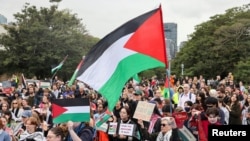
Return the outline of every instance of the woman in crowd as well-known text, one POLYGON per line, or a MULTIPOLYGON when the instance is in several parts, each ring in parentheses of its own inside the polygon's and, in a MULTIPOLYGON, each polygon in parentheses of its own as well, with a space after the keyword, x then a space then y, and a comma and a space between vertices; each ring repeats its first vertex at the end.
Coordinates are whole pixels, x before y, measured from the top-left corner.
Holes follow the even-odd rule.
MULTIPOLYGON (((131 118, 131 113, 130 109, 126 106, 122 108, 120 112, 120 117, 121 118, 117 119, 117 126, 118 124, 117 128, 118 130, 119 128, 121 124, 131 124, 135 126, 134 131, 135 129, 135 133, 138 132, 139 132, 137 126, 136 128, 136 123, 131 120, 132 116, 131 118)), ((115 135, 114 134, 115 141, 139 141, 139 137, 137 136, 130 136, 119 134, 117 129, 117 131, 115 135)))
POLYGON ((196 99, 195 103, 199 104, 204 108, 205 107, 205 103, 206 97, 205 93, 201 91, 198 91, 197 96, 196 94, 196 99))
POLYGON ((229 125, 240 125, 242 124, 241 115, 241 105, 239 101, 238 96, 235 94, 234 94, 231 96, 230 103, 226 106, 229 112, 229 125))
POLYGON ((9 134, 5 131, 4 130, 4 125, 1 119, 0 122, 0 133, 1 131, 0 137, 0 141, 11 141, 11 138, 9 134))
POLYGON ((37 130, 39 125, 38 126, 38 122, 36 118, 34 117, 30 117, 26 120, 25 127, 26 125, 26 130, 20 134, 20 138, 19 141, 42 141, 44 140, 44 136, 42 132, 37 130))
POLYGON ((47 137, 46 136, 47 141, 64 141, 64 133, 62 128, 58 126, 59 127, 54 127, 49 130, 47 137))
POLYGON ((17 141, 17 140, 13 134, 13 130, 9 127, 8 127, 7 123, 8 125, 7 120, 7 118, 5 117, 1 117, 1 119, 3 126, 3 130, 9 134, 11 138, 12 141, 17 141))
POLYGON ((21 117, 23 110, 23 108, 22 108, 20 103, 19 103, 17 99, 14 99, 11 103, 11 107, 10 111, 12 112, 13 118, 15 121, 20 122, 21 121, 21 117))
POLYGON ((250 108, 250 95, 247 95, 247 96, 244 103, 242 111, 242 125, 247 125, 247 120, 246 122, 247 116, 248 111, 247 113, 249 106, 250 108))
POLYGON ((0 112, 1 116, 5 113, 4 112, 9 110, 9 104, 7 102, 3 102, 2 104, 2 108, 0 112))
POLYGON ((161 128, 160 132, 158 132, 150 134, 148 132, 144 127, 143 121, 142 120, 138 120, 138 124, 139 124, 142 130, 142 138, 146 140, 153 141, 180 141, 180 138, 178 134, 178 129, 176 125, 175 119, 172 117, 165 117, 161 118, 161 128))
POLYGON ((7 120, 7 126, 11 128, 14 128, 16 124, 15 120, 12 118, 12 113, 8 110, 9 111, 5 111, 2 116, 6 118, 7 120))

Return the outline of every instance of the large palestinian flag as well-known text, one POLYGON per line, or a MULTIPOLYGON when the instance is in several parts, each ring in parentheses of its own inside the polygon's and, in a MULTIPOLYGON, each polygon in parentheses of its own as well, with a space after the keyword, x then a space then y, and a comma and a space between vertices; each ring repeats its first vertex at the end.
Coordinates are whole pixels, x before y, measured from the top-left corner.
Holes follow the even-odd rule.
POLYGON ((53 123, 60 123, 67 122, 70 120, 74 122, 90 121, 90 108, 89 99, 85 98, 76 98, 74 99, 56 99, 52 101, 52 111, 53 123))
POLYGON ((121 26, 106 36, 101 40, 90 50, 86 56, 84 64, 79 71, 77 79, 87 84, 104 96, 108 101, 108 107, 112 111, 121 94, 122 89, 124 85, 131 77, 140 72, 145 70, 154 68, 159 67, 166 67, 167 63, 166 55, 165 40, 163 29, 162 14, 160 7, 156 9, 146 13, 131 20, 121 26))

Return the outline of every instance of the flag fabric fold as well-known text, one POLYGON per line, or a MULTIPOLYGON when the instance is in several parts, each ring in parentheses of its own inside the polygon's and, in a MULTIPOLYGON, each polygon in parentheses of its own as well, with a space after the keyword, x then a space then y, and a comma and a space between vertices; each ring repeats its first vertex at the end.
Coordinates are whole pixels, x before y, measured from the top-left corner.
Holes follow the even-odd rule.
POLYGON ((84 57, 85 58, 84 56, 78 65, 75 71, 70 80, 68 84, 68 86, 71 86, 74 82, 76 78, 78 72, 84 61, 84 57))
POLYGON ((61 60, 60 64, 55 67, 51 69, 51 72, 52 74, 57 70, 61 69, 68 56, 67 54, 62 61, 61 60))
POLYGON ((62 123, 67 122, 70 120, 74 122, 80 122, 84 121, 88 122, 90 119, 90 106, 89 99, 87 98, 76 98, 72 99, 54 99, 52 102, 52 111, 53 123, 62 123))
POLYGON ((97 91, 107 99, 109 109, 112 111, 121 94, 122 89, 127 81, 134 75, 142 71, 158 67, 166 67, 167 65, 166 52, 165 41, 162 18, 162 14, 161 7, 158 8, 143 14, 127 22, 106 36, 97 43, 88 53, 85 58, 84 64, 82 66, 79 71, 77 79, 87 84, 97 91))

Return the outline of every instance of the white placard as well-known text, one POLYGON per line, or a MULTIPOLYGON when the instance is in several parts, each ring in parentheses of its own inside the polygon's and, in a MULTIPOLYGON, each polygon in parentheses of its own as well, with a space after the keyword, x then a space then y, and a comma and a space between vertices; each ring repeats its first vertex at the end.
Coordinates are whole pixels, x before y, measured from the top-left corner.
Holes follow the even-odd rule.
POLYGON ((132 136, 133 135, 134 125, 132 124, 125 124, 121 123, 119 129, 119 134, 123 135, 132 136))

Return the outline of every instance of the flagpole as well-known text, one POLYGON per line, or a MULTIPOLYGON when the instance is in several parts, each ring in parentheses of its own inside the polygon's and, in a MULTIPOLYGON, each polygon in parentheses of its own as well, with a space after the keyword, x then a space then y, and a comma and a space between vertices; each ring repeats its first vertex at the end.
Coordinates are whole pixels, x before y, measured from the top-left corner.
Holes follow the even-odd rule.
POLYGON ((75 71, 70 80, 68 84, 68 86, 71 86, 74 82, 78 73, 78 72, 80 68, 83 64, 84 62, 85 56, 83 56, 75 71))
POLYGON ((52 75, 51 80, 51 86, 53 83, 53 79, 56 75, 58 71, 58 68, 55 73, 52 75))
MULTIPOLYGON (((167 77, 166 75, 169 86, 168 90, 169 92, 170 108, 170 112, 171 116, 173 112, 172 109, 172 103, 171 98, 172 100, 171 96, 171 92, 170 88, 171 90, 170 84, 171 86, 170 81, 170 69, 166 69, 166 71, 167 77)), ((170 65, 169 64, 169 66, 170 66, 170 65)))

